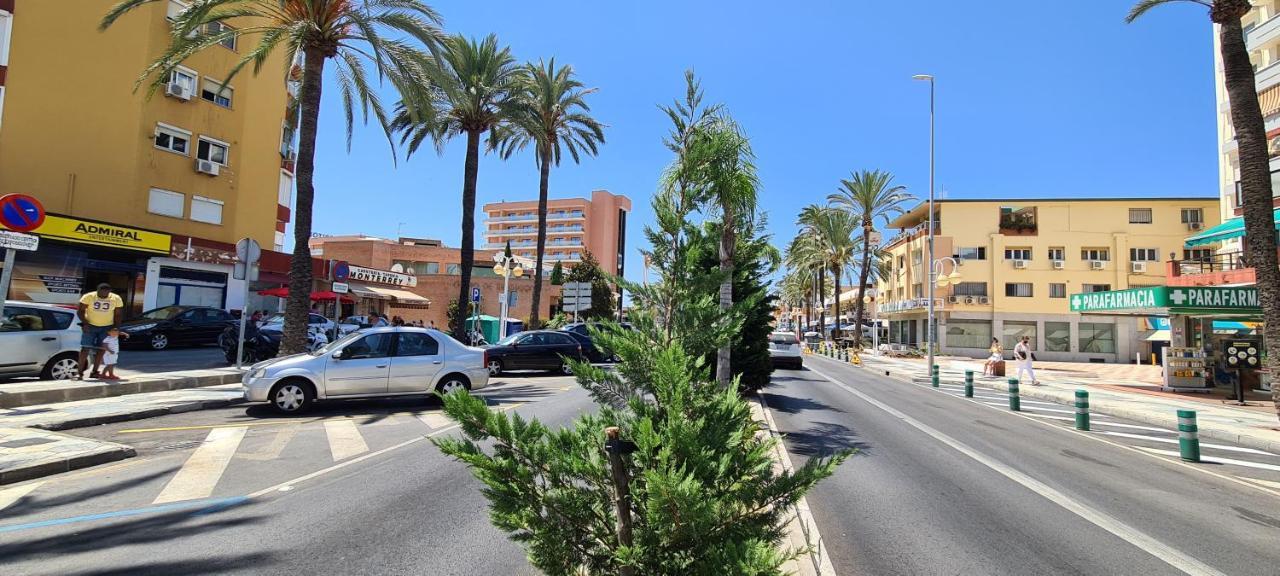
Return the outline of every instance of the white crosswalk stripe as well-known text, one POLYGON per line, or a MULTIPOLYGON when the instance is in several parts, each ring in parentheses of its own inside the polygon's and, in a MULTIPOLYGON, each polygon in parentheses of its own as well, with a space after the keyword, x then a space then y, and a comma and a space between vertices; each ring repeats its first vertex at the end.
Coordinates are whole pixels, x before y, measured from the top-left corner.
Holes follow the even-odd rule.
MULTIPOLYGON (((1121 432, 1109 431, 1099 431, 1103 434, 1106 435, 1164 443, 1177 444, 1178 440, 1175 438, 1165 438, 1121 432)), ((1202 441, 1199 445, 1203 448, 1210 448, 1220 450, 1262 455, 1273 455, 1268 452, 1251 448, 1208 443, 1202 441)))
POLYGON ((196 449, 152 503, 156 504, 209 497, 240 444, 247 430, 245 427, 214 428, 210 431, 203 444, 196 449))
POLYGON ((418 415, 419 420, 433 430, 446 427, 452 425, 453 421, 442 412, 427 412, 418 415))
MULTIPOLYGON (((1201 462, 1220 464, 1228 464, 1238 466, 1260 469, 1275 471, 1280 471, 1280 465, 1274 465, 1220 457, 1208 457, 1201 455, 1201 462)), ((1180 456, 1180 452, 1171 450, 1164 450, 1139 446, 1135 448, 1152 453, 1173 456, 1180 456)))
POLYGON ((13 504, 42 485, 45 481, 40 481, 8 488, 0 489, 0 511, 13 504))
POLYGON ((354 422, 350 420, 336 420, 324 422, 325 429, 333 460, 338 461, 369 451, 366 443, 354 422))

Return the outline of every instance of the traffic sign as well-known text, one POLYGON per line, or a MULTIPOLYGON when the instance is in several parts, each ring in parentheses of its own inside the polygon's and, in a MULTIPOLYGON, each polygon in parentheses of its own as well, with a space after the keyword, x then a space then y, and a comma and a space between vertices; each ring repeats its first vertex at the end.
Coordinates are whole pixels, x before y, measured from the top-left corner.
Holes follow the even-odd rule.
POLYGON ((259 260, 261 253, 261 248, 257 241, 251 238, 243 238, 236 243, 236 255, 238 260, 245 263, 253 263, 259 260))
POLYGON ((345 261, 335 261, 333 269, 333 277, 335 280, 344 281, 350 276, 350 265, 345 261))
POLYGON ((40 227, 45 219, 45 211, 41 203, 33 197, 22 194, 8 194, 0 198, 0 224, 12 231, 19 232, 27 232, 40 227))
POLYGON ((471 294, 471 302, 481 302, 481 289, 478 287, 473 287, 471 294))
POLYGON ((339 282, 333 282, 331 286, 332 291, 338 294, 345 294, 349 292, 349 286, 347 283, 339 282))
POLYGON ((0 230, 0 248, 6 249, 30 251, 37 250, 39 242, 39 237, 34 235, 24 234, 2 230, 0 230))

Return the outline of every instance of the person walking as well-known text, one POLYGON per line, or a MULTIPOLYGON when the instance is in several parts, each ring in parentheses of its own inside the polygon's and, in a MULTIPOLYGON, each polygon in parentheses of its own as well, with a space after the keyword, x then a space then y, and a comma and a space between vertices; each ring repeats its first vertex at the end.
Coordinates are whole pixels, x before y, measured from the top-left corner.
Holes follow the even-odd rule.
POLYGON ((1017 363, 1017 376, 1020 381, 1024 381, 1022 378, 1024 371, 1030 374, 1030 381, 1033 386, 1038 386, 1039 384, 1035 377, 1033 366, 1034 355, 1029 348, 1029 336, 1023 336, 1020 341, 1015 347, 1014 352, 1015 359, 1017 363))
POLYGON ((98 378, 103 355, 103 342, 112 328, 118 327, 122 320, 123 310, 123 302, 120 296, 112 292, 110 284, 102 283, 97 286, 96 291, 87 293, 80 298, 77 310, 77 316, 81 323, 82 332, 80 346, 80 352, 76 379, 83 380, 86 367, 90 354, 93 358, 92 368, 90 378, 98 378))

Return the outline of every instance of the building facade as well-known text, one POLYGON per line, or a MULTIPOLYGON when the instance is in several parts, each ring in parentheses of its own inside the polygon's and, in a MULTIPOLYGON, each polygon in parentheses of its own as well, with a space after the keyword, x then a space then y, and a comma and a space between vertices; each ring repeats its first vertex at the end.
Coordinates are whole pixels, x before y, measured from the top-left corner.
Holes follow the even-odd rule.
MULTIPOLYGON (((631 209, 631 202, 627 197, 613 194, 605 190, 594 190, 590 200, 583 198, 554 199, 548 201, 547 238, 544 259, 548 268, 559 262, 567 269, 581 261, 584 251, 590 251, 605 272, 619 275, 623 273, 627 216, 631 209)), ((535 260, 537 235, 538 207, 537 200, 485 204, 483 208, 486 215, 483 232, 486 249, 501 249, 510 241, 515 255, 535 260)))
MULTIPOLYGON (((13 268, 23 288, 10 297, 62 303, 89 285, 107 281, 125 298, 132 311, 175 303, 238 308, 245 305, 243 282, 232 279, 227 247, 244 237, 255 239, 264 250, 282 251, 293 190, 293 129, 285 119, 293 89, 286 80, 284 54, 275 54, 256 76, 246 70, 224 87, 225 76, 256 39, 238 38, 194 54, 152 94, 145 83, 134 90, 138 76, 169 44, 172 17, 188 6, 179 0, 143 5, 101 33, 97 25, 115 0, 52 2, 44 0, 0 0, 0 193, 30 194, 42 202, 51 217, 33 233, 42 236, 40 251, 21 255, 13 268)), ((252 25, 250 21, 231 21, 233 27, 252 25)))
MULTIPOLYGON (((1023 335, 1028 337, 1041 360, 1124 362, 1163 346, 1157 341, 1146 341, 1153 331, 1146 318, 1072 314, 1067 300, 1071 294, 1158 285, 1165 283, 1166 262, 1199 255, 1182 246, 1191 229, 1219 224, 1217 198, 1102 198, 1090 199, 939 200, 935 204, 935 266, 952 281, 935 289, 934 302, 939 346, 942 352, 983 358, 994 336, 1010 349, 1023 335)), ((889 342, 923 346, 926 332, 930 264, 927 260, 928 207, 922 203, 889 224, 897 232, 882 245, 890 257, 891 272, 879 282, 879 318, 889 320, 889 342)))

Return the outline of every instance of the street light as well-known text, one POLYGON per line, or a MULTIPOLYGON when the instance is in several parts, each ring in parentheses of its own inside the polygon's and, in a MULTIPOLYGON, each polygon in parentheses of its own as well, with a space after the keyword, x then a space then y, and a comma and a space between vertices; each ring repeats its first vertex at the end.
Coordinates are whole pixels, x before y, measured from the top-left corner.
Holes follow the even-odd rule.
MULTIPOLYGON (((911 77, 916 80, 928 81, 930 88, 930 143, 928 217, 928 260, 932 263, 934 259, 935 214, 934 207, 935 144, 934 140, 935 80, 934 76, 927 74, 918 74, 911 77)), ((934 361, 935 320, 934 297, 934 282, 930 281, 928 292, 928 321, 926 334, 927 354, 927 361, 926 370, 931 374, 933 369, 934 361)))
POLYGON ((878 307, 874 306, 876 300, 876 296, 868 294, 869 295, 864 295, 862 299, 865 305, 872 308, 873 338, 873 354, 879 355, 879 340, 878 307))
POLYGON ((507 326, 506 320, 509 313, 510 296, 509 291, 509 281, 512 276, 517 277, 522 276, 524 271, 520 259, 511 253, 510 241, 508 241, 503 252, 494 254, 495 265, 493 271, 504 278, 499 327, 500 331, 499 339, 505 339, 507 326))

